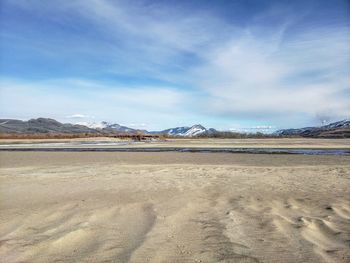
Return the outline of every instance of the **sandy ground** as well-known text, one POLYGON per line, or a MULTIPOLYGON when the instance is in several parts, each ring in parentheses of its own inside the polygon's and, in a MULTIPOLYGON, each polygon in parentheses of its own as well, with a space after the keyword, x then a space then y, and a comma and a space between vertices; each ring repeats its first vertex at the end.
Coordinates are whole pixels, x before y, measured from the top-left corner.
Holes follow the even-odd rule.
MULTIPOLYGON (((148 143, 143 147, 197 147, 220 148, 335 148, 339 149, 344 148, 350 148, 350 139, 322 139, 300 138, 279 138, 269 139, 263 138, 265 139, 168 139, 162 142, 156 142, 148 143)), ((139 147, 139 145, 134 145, 134 147, 139 147)))
POLYGON ((270 155, 195 153, 118 153, 0 152, 0 262, 249 262, 350 262, 350 157, 336 156, 270 155))
POLYGON ((92 145, 77 145, 77 143, 82 142, 86 143, 89 142, 129 142, 131 144, 118 146, 117 145, 103 146, 104 147, 111 147, 115 148, 122 147, 138 147, 136 148, 145 147, 185 147, 218 148, 296 148, 315 148, 313 149, 321 148, 350 149, 350 139, 322 139, 300 138, 285 138, 263 139, 202 139, 184 138, 149 141, 145 142, 138 142, 134 144, 129 140, 123 140, 112 138, 107 138, 99 137, 101 138, 67 139, 35 139, 37 140, 29 139, 19 139, 15 140, 11 139, 0 139, 0 148, 11 146, 12 147, 22 147, 28 144, 30 148, 36 143, 35 147, 49 147, 47 143, 53 143, 52 147, 69 147, 69 145, 60 146, 54 145, 54 143, 76 143, 70 147, 78 148, 79 147, 95 147, 92 145))

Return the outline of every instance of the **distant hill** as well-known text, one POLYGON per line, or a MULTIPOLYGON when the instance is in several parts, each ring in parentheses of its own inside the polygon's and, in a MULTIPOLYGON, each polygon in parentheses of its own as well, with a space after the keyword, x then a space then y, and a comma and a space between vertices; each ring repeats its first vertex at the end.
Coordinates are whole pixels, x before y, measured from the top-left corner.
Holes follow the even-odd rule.
POLYGON ((280 130, 275 132, 276 135, 283 136, 298 136, 303 137, 326 138, 350 138, 350 120, 344 120, 336 122, 330 124, 318 127, 308 127, 296 129, 286 129, 280 130))
POLYGON ((79 133, 98 133, 97 129, 92 129, 82 125, 65 123, 67 124, 61 123, 53 119, 45 118, 40 118, 36 119, 31 119, 27 121, 16 120, 12 119, 0 119, 0 133, 21 133, 25 134, 42 133, 68 133, 72 134, 79 133))

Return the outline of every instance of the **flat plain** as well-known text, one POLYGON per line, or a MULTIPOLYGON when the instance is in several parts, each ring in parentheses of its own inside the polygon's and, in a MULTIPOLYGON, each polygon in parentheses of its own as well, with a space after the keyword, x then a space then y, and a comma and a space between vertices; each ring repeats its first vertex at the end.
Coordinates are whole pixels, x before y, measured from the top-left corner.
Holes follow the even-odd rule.
MULTIPOLYGON (((10 152, 0 151, 0 262, 316 262, 350 262, 350 156, 263 154, 193 153, 167 152, 163 153, 119 152, 10 152)), ((349 140, 291 140, 282 141, 270 140, 209 141, 187 140, 166 142, 173 145, 236 145, 252 145, 260 147, 282 146, 295 147, 314 145, 312 147, 349 148, 349 140)))

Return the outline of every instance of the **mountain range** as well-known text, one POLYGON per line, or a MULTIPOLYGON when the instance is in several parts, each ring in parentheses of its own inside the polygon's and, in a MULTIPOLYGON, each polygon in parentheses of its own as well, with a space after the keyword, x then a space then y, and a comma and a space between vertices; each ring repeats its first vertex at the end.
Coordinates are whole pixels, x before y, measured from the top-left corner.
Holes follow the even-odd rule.
POLYGON ((147 133, 147 131, 145 130, 134 129, 114 123, 111 123, 104 121, 97 123, 93 122, 95 123, 80 122, 76 124, 87 126, 88 128, 100 131, 109 132, 131 133, 136 133, 140 132, 147 133))
MULTIPOLYGON (((39 118, 26 121, 11 119, 0 119, 0 133, 15 133, 24 134, 47 133, 63 133, 76 134, 80 133, 93 134, 143 134, 164 135, 178 137, 228 137, 230 132, 224 132, 218 131, 212 128, 208 129, 199 124, 194 125, 190 127, 180 127, 172 128, 160 131, 151 131, 135 129, 120 125, 106 122, 96 123, 81 123, 75 124, 65 123, 61 123, 53 119, 45 118, 39 118)), ((350 138, 350 120, 344 120, 318 127, 308 127, 296 129, 284 129, 275 132, 272 136, 297 137, 344 138, 350 138)))
POLYGON ((130 128, 128 127, 113 123, 109 123, 104 121, 99 123, 81 123, 75 124, 65 123, 61 123, 53 119, 47 118, 40 118, 36 119, 31 119, 26 121, 11 119, 0 119, 0 133, 18 133, 22 134, 47 133, 69 133, 73 134, 82 133, 95 134, 107 134, 111 133, 122 134, 153 134, 155 135, 160 134, 172 136, 190 137, 213 133, 217 131, 214 129, 207 129, 201 125, 198 124, 191 127, 180 127, 168 129, 161 131, 150 131, 130 128))
POLYGON ((330 123, 330 124, 318 127, 307 127, 296 129, 286 129, 280 130, 275 132, 276 135, 283 136, 290 136, 313 137, 318 137, 331 138, 329 137, 335 138, 337 137, 342 138, 347 137, 345 138, 350 138, 350 120, 349 119, 336 122, 330 123))
POLYGON ((207 129, 199 124, 194 125, 190 127, 179 127, 158 131, 151 131, 134 129, 124 126, 117 124, 111 124, 107 122, 102 122, 100 123, 84 123, 88 127, 94 129, 100 130, 106 132, 111 132, 132 133, 157 134, 169 135, 170 136, 191 137, 216 132, 216 130, 211 128, 207 129))

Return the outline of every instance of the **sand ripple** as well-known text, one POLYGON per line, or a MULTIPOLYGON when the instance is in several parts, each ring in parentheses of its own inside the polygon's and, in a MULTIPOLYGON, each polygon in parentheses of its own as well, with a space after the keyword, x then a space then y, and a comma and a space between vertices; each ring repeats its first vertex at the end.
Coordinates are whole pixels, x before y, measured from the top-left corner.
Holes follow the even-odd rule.
POLYGON ((0 262, 211 262, 350 262, 350 206, 349 193, 350 166, 316 166, 270 167, 226 165, 95 165, 67 166, 2 168, 0 176, 1 209, 0 220, 0 262))

